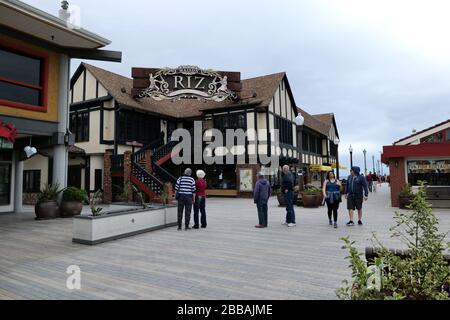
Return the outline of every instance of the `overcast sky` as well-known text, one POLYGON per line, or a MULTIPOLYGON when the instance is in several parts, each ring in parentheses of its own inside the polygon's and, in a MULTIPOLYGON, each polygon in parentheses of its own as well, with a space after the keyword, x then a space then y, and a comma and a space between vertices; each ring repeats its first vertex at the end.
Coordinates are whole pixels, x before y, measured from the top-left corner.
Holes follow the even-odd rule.
MULTIPOLYGON (((96 65, 130 77, 131 67, 175 67, 186 63, 219 70, 241 71, 243 79, 286 70, 298 106, 313 114, 335 112, 341 139, 340 151, 342 164, 349 164, 348 148, 350 144, 355 148, 354 162, 364 168, 362 150, 366 148, 370 159, 373 154, 378 158, 383 145, 390 144, 396 140, 410 134, 413 128, 419 130, 450 118, 450 43, 448 36, 450 29, 450 1, 444 0, 333 0, 232 0, 222 1, 200 0, 166 0, 162 1, 132 0, 123 1, 89 0, 68 1, 81 8, 83 27, 113 41, 107 49, 123 51, 122 64, 91 62, 96 65)), ((57 15, 60 1, 25 0, 31 5, 57 15)), ((76 68, 80 61, 74 61, 72 68, 76 68)))

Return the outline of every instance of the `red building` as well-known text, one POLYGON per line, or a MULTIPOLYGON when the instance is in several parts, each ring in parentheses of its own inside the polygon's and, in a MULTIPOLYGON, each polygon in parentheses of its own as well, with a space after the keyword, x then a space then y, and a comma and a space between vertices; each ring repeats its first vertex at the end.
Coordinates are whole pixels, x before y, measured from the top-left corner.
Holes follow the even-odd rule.
POLYGON ((410 183, 413 187, 418 185, 418 181, 426 181, 432 192, 436 201, 432 202, 435 207, 440 206, 450 206, 450 119, 419 132, 413 132, 413 134, 398 141, 392 145, 383 147, 382 161, 388 165, 390 169, 391 193, 391 200, 393 208, 399 206, 398 195, 406 184, 410 183))

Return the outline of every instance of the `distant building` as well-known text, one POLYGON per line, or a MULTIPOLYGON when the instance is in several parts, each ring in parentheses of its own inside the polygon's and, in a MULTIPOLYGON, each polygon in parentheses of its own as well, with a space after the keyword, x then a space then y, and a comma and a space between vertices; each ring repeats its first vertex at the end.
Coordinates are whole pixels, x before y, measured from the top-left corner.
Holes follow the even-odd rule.
POLYGON ((391 196, 391 200, 392 206, 399 207, 398 195, 407 183, 417 187, 419 180, 425 181, 436 193, 436 199, 432 199, 435 206, 446 206, 450 207, 450 119, 436 125, 418 132, 414 131, 412 135, 399 140, 392 145, 383 147, 382 161, 388 165, 390 170, 391 196))

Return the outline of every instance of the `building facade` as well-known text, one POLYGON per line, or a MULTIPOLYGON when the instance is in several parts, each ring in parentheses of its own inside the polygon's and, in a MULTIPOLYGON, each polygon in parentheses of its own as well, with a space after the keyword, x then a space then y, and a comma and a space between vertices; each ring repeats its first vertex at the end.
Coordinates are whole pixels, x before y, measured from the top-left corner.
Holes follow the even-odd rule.
POLYGON ((434 126, 413 134, 398 141, 392 145, 383 147, 382 161, 389 166, 391 190, 391 202, 393 207, 399 207, 399 201, 398 196, 406 184, 410 184, 413 188, 417 187, 419 181, 425 181, 429 187, 433 192, 429 194, 430 200, 435 207, 441 206, 450 207, 450 119, 434 126))
MULTIPOLYGON (((286 73, 280 73, 249 79, 242 80, 240 72, 217 72, 192 66, 183 66, 171 69, 132 68, 132 79, 86 64, 82 63, 71 79, 70 131, 75 134, 77 149, 69 155, 69 180, 71 184, 93 192, 102 188, 107 202, 123 200, 124 191, 132 182, 139 187, 152 199, 156 199, 167 183, 173 183, 186 167, 205 170, 209 187, 208 194, 218 196, 247 196, 252 193, 257 171, 266 169, 262 157, 277 156, 278 166, 270 174, 273 185, 279 182, 281 165, 289 164, 295 173, 300 173, 303 169, 302 154, 301 140, 303 135, 295 121, 299 113, 286 73), (201 153, 233 157, 234 162, 210 165, 203 161, 199 163, 176 165, 171 161, 175 144, 171 136, 176 129, 183 128, 193 133, 196 122, 201 124, 200 134, 203 138, 196 145, 202 145, 201 153), (226 129, 240 129, 247 133, 245 140, 235 144, 231 149, 211 148, 213 141, 212 129, 217 129, 226 137, 226 129), (274 129, 278 129, 279 137, 275 138, 274 129), (244 163, 238 162, 237 157, 245 159, 244 163)), ((318 132, 314 123, 305 121, 304 129, 320 133, 322 150, 317 155, 317 164, 331 165, 336 162, 337 155, 331 155, 329 141, 338 135, 332 114, 333 123, 329 126, 320 120, 316 120, 322 127, 318 132)))
POLYGON ((0 0, 0 212, 22 211, 23 193, 30 195, 38 191, 49 181, 64 187, 67 183, 68 151, 72 138, 68 128, 69 95, 70 59, 77 58, 120 61, 120 53, 97 50, 111 43, 105 39, 81 28, 70 28, 67 22, 19 1, 13 0, 0 0))

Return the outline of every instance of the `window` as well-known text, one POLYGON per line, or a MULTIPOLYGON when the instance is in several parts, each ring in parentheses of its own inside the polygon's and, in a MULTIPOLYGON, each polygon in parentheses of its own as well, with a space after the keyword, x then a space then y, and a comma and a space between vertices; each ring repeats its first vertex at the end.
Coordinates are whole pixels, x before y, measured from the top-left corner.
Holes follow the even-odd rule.
POLYGON ((89 111, 86 111, 82 112, 76 112, 71 114, 70 116, 69 127, 71 132, 75 134, 76 140, 76 142, 84 142, 89 141, 89 111))
POLYGON ((42 111, 46 111, 45 90, 46 81, 45 77, 46 59, 42 57, 37 57, 20 52, 16 50, 7 49, 0 46, 0 99, 3 104, 14 107, 24 108, 42 111))
POLYGON ((241 129, 246 130, 246 115, 243 113, 231 113, 233 114, 218 115, 213 117, 214 121, 214 128, 219 130, 223 133, 225 134, 227 129, 233 129, 231 130, 241 129))
POLYGON ((309 151, 309 137, 307 133, 306 132, 302 132, 302 150, 305 151, 309 151))
POLYGON ((414 161, 407 161, 408 177, 408 183, 414 185, 418 185, 418 181, 426 181, 427 185, 434 186, 446 186, 450 185, 450 160, 418 160, 414 161))
POLYGON ((161 122, 159 118, 142 113, 127 111, 120 111, 117 116, 117 135, 119 143, 124 144, 128 141, 136 141, 144 144, 145 145, 157 140, 160 136, 161 130, 161 122))
POLYGON ((421 138, 421 143, 438 143, 442 142, 443 138, 443 134, 442 132, 438 132, 434 134, 433 134, 422 139, 421 138))
POLYGON ((449 142, 450 142, 450 129, 447 129, 446 132, 446 141, 449 142))
POLYGON ((0 206, 7 205, 11 204, 10 203, 11 189, 11 167, 12 167, 10 163, 1 163, 0 161, 0 206))
POLYGON ((279 129, 279 135, 280 143, 283 144, 293 145, 293 128, 292 123, 288 120, 278 116, 275 116, 275 129, 279 129))
POLYGON ((39 170, 25 170, 23 173, 23 192, 28 193, 37 193, 40 191, 41 179, 41 171, 39 170))

